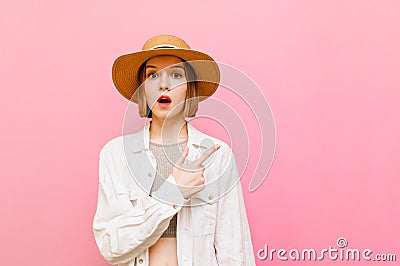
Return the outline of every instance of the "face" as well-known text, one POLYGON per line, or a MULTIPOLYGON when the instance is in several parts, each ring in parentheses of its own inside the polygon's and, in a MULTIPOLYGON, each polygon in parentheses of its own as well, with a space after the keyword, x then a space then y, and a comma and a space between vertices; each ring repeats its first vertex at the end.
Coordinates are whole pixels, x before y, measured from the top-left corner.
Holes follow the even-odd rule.
POLYGON ((180 58, 173 56, 161 55, 163 56, 157 56, 152 58, 147 61, 145 72, 146 72, 145 91, 146 102, 152 111, 152 116, 155 116, 159 118, 170 118, 179 115, 183 115, 185 98, 186 98, 187 85, 187 81, 183 64, 180 58))

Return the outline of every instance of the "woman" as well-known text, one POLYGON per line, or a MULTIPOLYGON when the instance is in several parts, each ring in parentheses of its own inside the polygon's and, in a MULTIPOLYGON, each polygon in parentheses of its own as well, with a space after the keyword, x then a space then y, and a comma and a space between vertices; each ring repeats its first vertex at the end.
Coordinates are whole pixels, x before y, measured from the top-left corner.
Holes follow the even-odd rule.
POLYGON ((113 64, 113 80, 116 87, 124 97, 139 105, 139 115, 153 119, 141 130, 133 134, 112 139, 101 149, 99 167, 99 191, 98 204, 93 224, 93 232, 101 254, 108 263, 121 265, 170 265, 255 265, 252 245, 239 177, 233 153, 227 144, 196 129, 185 117, 195 117, 198 104, 214 93, 218 86, 220 73, 217 65, 211 57, 198 51, 192 50, 186 42, 176 36, 168 35, 159 35, 151 38, 146 42, 141 51, 119 57, 113 64))

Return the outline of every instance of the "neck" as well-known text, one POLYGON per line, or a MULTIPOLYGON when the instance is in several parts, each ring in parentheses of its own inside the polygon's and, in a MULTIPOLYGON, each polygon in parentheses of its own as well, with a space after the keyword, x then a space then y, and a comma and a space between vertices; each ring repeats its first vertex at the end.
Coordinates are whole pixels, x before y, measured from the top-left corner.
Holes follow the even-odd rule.
POLYGON ((167 119, 161 119, 154 116, 153 117, 150 123, 150 139, 154 142, 165 144, 171 144, 176 143, 183 140, 186 140, 188 136, 187 127, 186 121, 184 117, 175 117, 167 119))

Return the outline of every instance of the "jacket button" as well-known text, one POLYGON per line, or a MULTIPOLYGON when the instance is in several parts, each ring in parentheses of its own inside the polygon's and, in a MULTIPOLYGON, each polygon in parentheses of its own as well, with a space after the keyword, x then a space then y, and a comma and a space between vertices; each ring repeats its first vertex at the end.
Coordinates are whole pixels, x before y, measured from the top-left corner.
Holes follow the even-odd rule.
POLYGON ((177 205, 174 204, 173 207, 175 210, 177 207, 177 205))
POLYGON ((140 265, 141 264, 143 263, 143 259, 140 258, 138 261, 140 265))
POLYGON ((153 176, 152 172, 148 172, 148 176, 151 177, 153 176))
POLYGON ((213 199, 213 195, 209 195, 208 199, 209 197, 209 200, 211 200, 213 199))

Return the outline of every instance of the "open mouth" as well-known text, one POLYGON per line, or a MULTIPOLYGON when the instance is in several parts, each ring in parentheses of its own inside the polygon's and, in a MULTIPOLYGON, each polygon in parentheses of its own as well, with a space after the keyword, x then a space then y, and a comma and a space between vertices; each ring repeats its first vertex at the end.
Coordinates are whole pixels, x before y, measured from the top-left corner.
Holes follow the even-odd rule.
POLYGON ((169 96, 165 95, 163 95, 159 97, 157 101, 159 104, 166 105, 170 104, 172 101, 172 100, 169 96))

